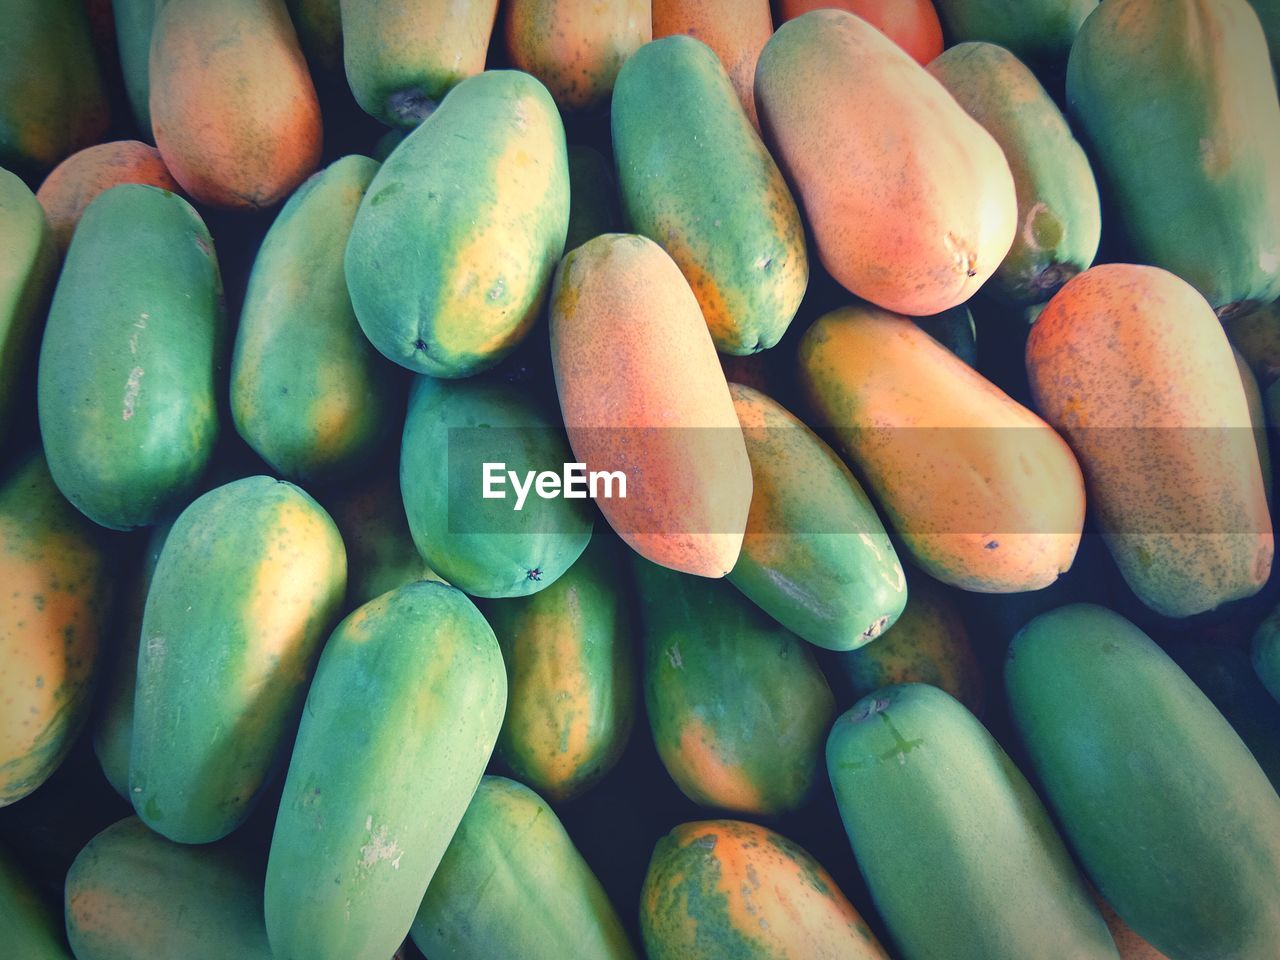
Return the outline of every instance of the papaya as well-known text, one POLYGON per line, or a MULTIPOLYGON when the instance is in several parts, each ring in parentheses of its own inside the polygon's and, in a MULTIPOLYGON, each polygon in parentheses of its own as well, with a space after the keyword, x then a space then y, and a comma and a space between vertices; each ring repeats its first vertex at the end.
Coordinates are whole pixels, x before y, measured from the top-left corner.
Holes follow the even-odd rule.
POLYGON ((780 16, 785 22, 817 9, 839 9, 857 15, 885 34, 921 65, 926 65, 943 52, 943 36, 941 24, 933 0, 780 0, 779 7, 780 16))
POLYGON ((953 42, 981 41, 1001 46, 1023 61, 1046 67, 1060 67, 1065 60, 1083 23, 1098 6, 1098 0, 934 0, 938 12, 953 42))
POLYGON ((703 576, 720 577, 732 569, 739 555, 751 500, 751 468, 731 396, 698 302, 675 262, 655 242, 636 235, 601 235, 566 255, 557 270, 551 298, 550 331, 553 369, 561 409, 574 455, 590 471, 622 471, 629 485, 626 498, 598 499, 597 504, 616 533, 642 556, 667 567, 703 576))
POLYGON ((766 827, 737 820, 712 820, 680 824, 659 840, 653 852, 641 892, 640 920, 645 949, 650 960, 683 960, 690 957, 732 957, 751 960, 887 960, 888 954, 827 871, 805 849, 766 827))
POLYGON ((137 958, 181 957, 185 960, 220 960, 229 956, 242 960, 272 960, 263 920, 261 875, 246 863, 242 853, 224 844, 198 847, 175 844, 152 832, 138 818, 127 818, 110 826, 93 838, 77 857, 66 878, 66 929, 77 960, 133 960, 137 958))
POLYGON ((628 573, 610 538, 597 534, 582 555, 552 586, 532 596, 489 602, 481 607, 499 642, 507 672, 508 706, 494 754, 508 770, 555 803, 567 801, 587 791, 614 768, 627 744, 634 723, 637 683, 628 573))
POLYGON ((220 429, 216 394, 227 347, 221 279, 210 234, 194 208, 174 194, 146 185, 126 184, 109 189, 90 204, 77 227, 55 291, 40 352, 38 375, 38 413, 50 469, 64 495, 96 523, 121 530, 146 525, 186 503, 210 458, 220 429))
POLYGON ((1067 71, 1067 101, 1094 158, 1105 191, 1138 262, 1164 268, 1192 284, 1223 317, 1280 297, 1280 107, 1264 37, 1256 15, 1243 0, 1120 0, 1103 4, 1086 20, 1072 49, 1067 71))
POLYGON ((1263 395, 1260 390, 1257 380, 1243 355, 1233 347, 1233 353, 1239 372, 1245 395, 1262 477, 1265 496, 1269 509, 1273 502, 1273 480, 1269 441, 1267 437, 1267 420, 1263 395))
POLYGON ((316 93, 283 0, 164 0, 157 7, 149 59, 151 121, 157 145, 172 175, 191 197, 213 206, 252 210, 272 207, 315 171, 321 156, 322 124, 316 93))
POLYGON ((521 597, 548 588, 579 558, 591 537, 594 519, 585 500, 560 496, 546 499, 528 488, 523 504, 508 473, 523 479, 528 472, 559 471, 573 459, 552 411, 544 409, 518 386, 490 380, 450 381, 420 376, 413 386, 402 440, 400 482, 409 528, 421 557, 448 582, 477 597, 521 597), (489 467, 496 463, 503 485, 497 491, 503 498, 489 498, 489 467))
POLYGON ((501 725, 507 687, 500 651, 490 628, 465 595, 453 587, 429 580, 396 588, 357 609, 340 624, 326 644, 308 695, 271 843, 266 877, 265 906, 267 931, 276 960, 377 960, 391 955, 409 931, 429 883, 479 783, 501 725))
POLYGON ((919 327, 971 367, 978 367, 977 328, 972 311, 965 304, 931 316, 912 318, 919 327))
POLYGON ((1014 638, 1004 668, 1010 715, 1046 797, 1081 863, 1102 895, 1135 932, 1171 957, 1270 958, 1280 937, 1280 904, 1270 892, 1280 888, 1280 798, 1238 735, 1196 685, 1138 627, 1106 608, 1078 603, 1033 618, 1014 638), (1223 785, 1229 785, 1230 802, 1223 803, 1223 785))
POLYGON ((347 290, 344 269, 346 243, 360 203, 379 166, 367 157, 352 155, 340 159, 308 180, 286 203, 268 231, 254 261, 232 356, 230 398, 232 415, 240 435, 279 475, 301 481, 319 481, 349 472, 366 463, 392 432, 398 412, 398 379, 359 328, 347 290))
POLYGON ((501 777, 483 777, 426 891, 411 930, 414 944, 429 957, 477 960, 518 956, 527 960, 562 960, 568 948, 580 956, 603 960, 633 960, 636 956, 607 894, 548 804, 528 787, 501 777))
POLYGON ((547 91, 530 76, 514 71, 491 71, 460 83, 441 106, 397 147, 379 170, 359 207, 347 247, 344 269, 354 309, 365 334, 384 356, 414 371, 447 378, 467 376, 498 363, 528 333, 543 302, 556 262, 563 251, 569 212, 569 184, 563 126, 547 91))
POLYGON ((99 141, 108 129, 110 109, 93 47, 87 14, 80 0, 3 0, 0 4, 0 20, 5 26, 0 38, 0 165, 28 175, 44 172, 71 153, 99 141))
POLYGON ((759 54, 774 31, 769 0, 652 0, 652 33, 654 39, 677 35, 691 36, 707 44, 715 53, 729 77, 737 97, 753 126, 759 130, 754 94, 754 76, 759 54))
POLYGON ((343 38, 340 0, 287 0, 287 6, 298 36, 300 45, 313 69, 327 73, 335 73, 343 68, 343 38))
POLYGON ((1017 199, 1012 175, 998 142, 960 107, 941 84, 891 40, 861 18, 840 10, 818 10, 784 23, 767 44, 757 65, 756 98, 764 136, 806 214, 821 263, 841 286, 883 308, 913 315, 931 315, 961 304, 989 279, 1007 255, 1017 230, 1017 199))
POLYGON ((1258 627, 1252 638, 1250 650, 1251 659, 1255 672, 1273 698, 1280 702, 1280 609, 1273 611, 1258 627))
POLYGON ((4 852, 0 850, 0 939, 15 958, 23 960, 72 960, 59 918, 49 907, 20 869, 4 852))
POLYGON ((208 843, 227 835, 246 819, 291 731, 326 630, 331 626, 345 589, 346 561, 341 537, 327 512, 299 488, 264 475, 236 480, 204 494, 178 516, 160 554, 148 594, 140 637, 129 774, 130 800, 147 826, 178 843, 208 843))
POLYGON ((945 955, 956 960, 1022 960, 1056 957, 1117 959, 1114 944, 1044 806, 1021 773, 982 724, 947 692, 926 684, 911 683, 882 689, 861 699, 835 722, 826 745, 827 766, 845 830, 877 909, 904 960, 939 956, 939 944, 946 944, 945 955))
POLYGON ((870 306, 853 306, 824 315, 806 333, 799 347, 802 385, 816 414, 815 429, 830 429, 843 453, 866 481, 916 565, 932 577, 962 589, 988 593, 1019 592, 1044 588, 1070 567, 1078 547, 1084 518, 1084 487, 1079 466, 1066 443, 1032 412, 1018 404, 909 320, 870 306))
POLYGON ((0 244, 7 253, 0 260, 0 442, 9 432, 14 409, 25 390, 44 320, 45 308, 57 277, 58 266, 56 246, 43 209, 29 189, 17 175, 0 168, 0 244))
POLYGON ((58 250, 65 255, 77 223, 90 202, 110 187, 127 183, 146 184, 171 192, 178 192, 180 188, 169 172, 158 150, 140 141, 127 140, 99 144, 74 153, 60 164, 45 178, 36 194, 51 227, 58 250))
POLYGON ((107 624, 112 587, 107 549, 100 532, 65 501, 54 484, 42 455, 36 452, 6 464, 0 484, 0 582, 5 584, 0 601, 0 740, 0 808, 22 799, 46 781, 67 755, 87 715, 102 634, 107 624))
POLYGON ((509 0, 504 6, 503 32, 511 65, 536 76, 547 88, 558 105, 566 111, 594 109, 608 102, 619 68, 637 50, 652 39, 651 0, 619 0, 605 5, 592 0, 509 0))
POLYGON ((149 72, 150 46, 159 0, 112 0, 111 4, 115 29, 118 55, 128 102, 136 126, 145 140, 154 142, 150 113, 150 77, 149 72))
POLYGON ((1004 152, 1015 182, 1018 229, 1011 249, 994 274, 988 289, 1021 306, 1048 300, 1067 280, 1092 265, 1101 237, 1100 199, 1092 170, 1082 147, 1074 138, 1062 113, 1028 67, 1005 48, 984 42, 970 42, 951 47, 928 66, 928 70, 993 137, 1004 152))
POLYGON ((1192 286, 1165 270, 1145 265, 1104 264, 1071 280, 1051 301, 1032 328, 1026 347, 1027 367, 1036 406, 1072 445, 1088 477, 1090 504, 1124 580, 1147 606, 1166 617, 1187 617, 1258 592, 1269 576, 1273 552, 1273 535, 1245 392, 1228 340, 1207 302, 1192 286))
POLYGON ((570 207, 565 250, 572 250, 599 235, 616 231, 621 224, 617 186, 610 162, 601 154, 592 148, 578 145, 569 145, 567 154, 570 189, 570 207))
POLYGON ((696 578, 636 559, 635 571, 643 613, 643 688, 652 735, 663 764, 683 793, 700 805, 765 816, 796 810, 810 798, 820 773, 822 739, 835 714, 835 700, 809 646, 761 612, 728 584, 696 578))
POLYGON ((870 642, 896 621, 907 600, 907 584, 900 562, 874 508, 854 476, 824 442, 782 406, 762 392, 737 384, 729 385, 752 467, 752 501, 741 553, 727 579, 757 605, 803 639, 831 650, 851 650, 870 642))
POLYGON ((1280 301, 1222 319, 1228 337, 1256 375, 1260 389, 1265 391, 1280 378, 1280 301))
POLYGON ((792 322, 808 283, 808 266, 803 223, 784 178, 738 103, 729 78, 713 51, 697 39, 676 35, 644 45, 619 71, 612 101, 611 130, 623 210, 632 230, 659 243, 678 265, 696 296, 717 348, 725 353, 748 354, 774 346, 792 322), (702 175, 708 168, 716 171, 714 178, 702 175))

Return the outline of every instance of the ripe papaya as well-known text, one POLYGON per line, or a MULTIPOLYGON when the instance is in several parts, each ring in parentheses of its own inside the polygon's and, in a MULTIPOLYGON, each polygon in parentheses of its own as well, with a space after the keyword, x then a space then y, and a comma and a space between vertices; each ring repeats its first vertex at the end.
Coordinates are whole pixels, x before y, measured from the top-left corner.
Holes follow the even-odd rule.
POLYGON ((1021 60, 1045 67, 1059 67, 1066 59, 1081 25, 1098 6, 1098 0, 935 0, 937 10, 953 42, 981 41, 1003 46, 1021 60))
POLYGON ((824 442, 782 406, 762 392, 733 383, 730 390, 742 429, 752 470, 752 501, 742 551, 727 578, 758 606, 805 640, 827 649, 850 650, 871 642, 896 621, 907 600, 907 585, 901 564, 872 504, 848 468, 824 442))
POLYGON ((1027 367, 1037 408, 1069 440, 1088 476, 1090 504, 1125 581, 1148 607, 1168 617, 1186 617, 1256 593, 1269 577, 1273 552, 1273 535, 1244 388, 1228 339, 1205 299, 1187 283, 1162 269, 1143 265, 1105 264, 1093 268, 1070 281, 1051 301, 1032 328, 1026 347, 1027 367))
POLYGON ((343 37, 340 0, 287 0, 287 6, 298 35, 300 45, 313 70, 334 73, 343 68, 343 37))
POLYGON ((590 471, 623 471, 629 485, 626 498, 598 499, 598 506, 615 531, 640 555, 670 568, 717 578, 732 570, 739 554, 751 501, 751 468, 729 390, 698 303, 675 262, 656 243, 636 235, 613 234, 598 237, 566 255, 556 273, 550 311, 552 361, 561 410, 575 456, 590 471))
POLYGON ((128 102, 136 125, 145 140, 154 142, 150 113, 150 46, 159 0, 112 0, 111 4, 114 21, 118 55, 128 102))
POLYGON ((61 919, 49 906, 19 868, 4 852, 0 850, 0 939, 15 958, 23 960, 73 960, 66 944, 61 919))
POLYGON ((149 58, 151 119, 157 145, 172 175, 193 198, 210 205, 251 210, 273 206, 307 178, 319 163, 322 144, 322 123, 316 93, 283 0, 165 0, 157 5, 149 58))
POLYGON ((1280 104, 1261 26, 1245 0, 1118 0, 1102 4, 1086 21, 1071 51, 1067 74, 1067 102, 1092 152, 1105 188, 1138 261, 1164 268, 1192 284, 1222 316, 1280 297, 1280 104))
POLYGON ((943 32, 933 0, 780 0, 779 9, 782 20, 787 21, 818 9, 839 9, 857 15, 885 34, 921 65, 926 65, 943 52, 943 32))
POLYGON ((914 315, 932 315, 965 302, 996 270, 1013 244, 1017 223, 1015 184, 1000 146, 922 66, 866 21, 841 10, 818 10, 783 24, 764 48, 757 67, 756 98, 765 139, 795 191, 811 228, 819 257, 831 276, 849 291, 884 308, 914 315))
POLYGON ((386 357, 416 372, 450 378, 468 376, 497 363, 529 332, 544 298, 557 260, 563 252, 569 213, 568 174, 563 125, 546 90, 530 76, 514 71, 491 71, 462 82, 439 108, 394 150, 373 180, 358 211, 347 248, 345 270, 352 303, 365 335, 386 357))
POLYGON ((863 698, 835 722, 826 746, 827 766, 848 839, 878 910, 904 959, 938 957, 940 944, 946 944, 946 956, 960 960, 1026 960, 1038 957, 1117 958, 1114 944, 1044 806, 1021 773, 982 724, 948 693, 924 683, 887 687, 863 698))
POLYGON ((993 593, 1019 592, 1044 588, 1072 566, 1084 520, 1084 488, 1079 466, 1066 443, 1033 413, 1015 402, 909 320, 867 305, 840 309, 817 320, 799 345, 803 386, 817 415, 816 429, 831 429, 840 448, 866 481, 915 563, 931 576, 962 589, 993 593))
POLYGON ((578 145, 570 145, 567 151, 570 191, 570 208, 565 250, 572 250, 599 235, 616 231, 621 224, 617 186, 610 162, 601 154, 592 148, 578 145))
POLYGON ((426 956, 456 960, 491 960, 498 957, 520 957, 524 960, 562 960, 567 950, 593 960, 633 960, 636 955, 607 894, 546 801, 524 785, 501 777, 483 777, 426 891, 412 927, 412 940, 426 956))
POLYGON ((1171 957, 1270 958, 1280 937, 1280 904, 1270 892, 1280 888, 1280 798, 1238 735, 1194 683, 1139 628, 1106 608, 1078 603, 1036 617, 1013 639, 1004 670, 1011 717, 1058 822, 1100 893, 1134 931, 1171 957), (1230 790, 1230 802, 1223 803, 1224 786, 1230 790))
POLYGON ((753 960, 888 960, 883 947, 825 869, 806 850, 764 826, 733 820, 714 820, 680 824, 656 843, 641 893, 640 922, 646 952, 651 960, 683 960, 690 957, 736 957, 753 960))
POLYGON ((144 525, 185 504, 209 461, 218 433, 217 384, 227 349, 221 280, 210 234, 196 211, 178 196, 147 185, 126 184, 109 189, 87 207, 76 230, 54 294, 41 349, 38 374, 38 412, 51 472, 65 496, 96 523, 121 530, 144 525))
POLYGON ((500 728, 506 699, 506 681, 500 650, 489 626, 463 593, 443 583, 423 581, 400 587, 357 609, 340 624, 325 646, 308 697, 285 784, 268 861, 265 896, 267 931, 276 960, 378 960, 392 955, 410 929, 425 892, 481 778, 500 728))
POLYGON ((627 61, 618 75, 611 106, 612 139, 623 209, 632 230, 658 242, 676 262, 694 292, 718 350, 746 355, 774 346, 792 322, 808 283, 808 267, 803 222, 781 173, 738 104, 727 74, 711 48, 695 39, 678 35, 648 43, 627 61), (714 178, 701 175, 707 168, 716 171, 714 178))

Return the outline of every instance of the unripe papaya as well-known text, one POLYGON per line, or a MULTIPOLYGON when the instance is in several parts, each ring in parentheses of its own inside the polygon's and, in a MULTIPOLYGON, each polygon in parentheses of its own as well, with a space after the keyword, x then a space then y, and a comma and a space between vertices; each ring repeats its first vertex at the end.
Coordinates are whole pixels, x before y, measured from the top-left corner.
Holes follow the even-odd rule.
POLYGON ((0 939, 13 956, 22 960, 73 960, 66 946, 61 918, 52 910, 18 867, 4 852, 0 850, 0 939))
POLYGON ((779 11, 783 21, 790 20, 812 11, 822 9, 839 9, 857 15, 885 34, 921 65, 927 65, 943 51, 943 37, 941 24, 932 0, 779 0, 779 11))
POLYGON ((1098 0, 934 0, 939 14, 954 42, 982 41, 1005 47, 1021 60, 1048 67, 1059 67, 1066 59, 1081 25, 1098 6, 1098 0))
POLYGON ((154 141, 150 115, 150 46, 159 0, 112 0, 111 4, 114 21, 118 54, 128 102, 136 124, 144 139, 154 141))

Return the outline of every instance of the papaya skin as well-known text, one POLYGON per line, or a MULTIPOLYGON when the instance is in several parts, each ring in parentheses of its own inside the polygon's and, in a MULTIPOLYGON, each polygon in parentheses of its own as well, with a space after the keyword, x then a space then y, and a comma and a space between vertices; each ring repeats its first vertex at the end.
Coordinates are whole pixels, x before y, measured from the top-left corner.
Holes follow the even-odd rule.
POLYGON ((780 0, 779 10, 782 21, 790 20, 818 9, 840 9, 861 17, 889 37, 921 65, 926 65, 943 51, 943 36, 940 21, 932 0, 780 0))
POLYGON ((274 206, 318 167, 322 144, 322 122, 315 90, 283 0, 225 0, 215 4, 200 0, 167 0, 157 9, 150 54, 150 112, 157 145, 174 179, 195 199, 214 206, 251 210, 274 206))
POLYGON ((112 0, 111 11, 113 15, 118 53, 126 93, 136 125, 145 140, 154 142, 150 116, 150 84, 149 67, 150 43, 155 21, 158 0, 112 0))
POLYGON ((935 0, 937 11, 955 42, 984 41, 1004 47, 1025 62, 1058 68, 1065 61, 1081 25, 1098 6, 1098 0, 935 0))
POLYGON ((0 934, 13 956, 29 960, 74 960, 67 947, 62 918, 21 869, 4 850, 0 848, 0 934))
POLYGON ((1011 171, 998 144, 917 62, 867 22, 844 11, 818 10, 783 24, 766 46, 758 62, 755 89, 764 136, 807 216, 819 257, 831 276, 846 289, 884 308, 912 315, 933 315, 965 302, 997 269, 1013 243, 1017 225, 1016 191, 1011 171))

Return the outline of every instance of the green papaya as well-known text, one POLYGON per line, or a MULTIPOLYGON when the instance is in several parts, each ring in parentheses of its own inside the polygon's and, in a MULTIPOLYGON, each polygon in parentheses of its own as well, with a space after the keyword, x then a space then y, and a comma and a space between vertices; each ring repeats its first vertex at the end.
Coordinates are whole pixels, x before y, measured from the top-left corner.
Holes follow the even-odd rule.
POLYGON ((0 850, 0 941, 16 960, 73 960, 67 948, 60 918, 44 901, 19 868, 4 852, 0 850))
POLYGON ((313 664, 345 591, 346 561, 341 537, 327 512, 298 487, 263 475, 232 481, 201 496, 178 516, 162 550, 149 589, 140 637, 129 775, 130 798, 138 815, 152 829, 179 843, 207 843, 225 836, 246 819, 293 727, 313 664))
POLYGON ((500 650, 490 628, 463 592, 439 582, 420 581, 384 594, 350 614, 328 640, 312 682, 284 788, 267 866, 265 899, 267 930, 276 960, 379 960, 391 956, 409 931, 424 894, 482 776, 501 725, 507 690, 500 650))
POLYGON ((729 584, 668 570, 638 558, 634 562, 644 618, 643 688, 653 738, 663 764, 685 795, 701 805, 764 815, 793 811, 808 801, 820 772, 822 740, 836 711, 833 696, 808 644, 766 616, 729 584))
POLYGON ((286 203, 263 240, 250 274, 231 364, 230 408, 239 434, 280 475, 298 481, 329 479, 363 466, 389 434, 397 415, 396 377, 359 328, 347 290, 343 264, 346 243, 359 205, 380 165, 365 156, 353 155, 340 159, 305 182, 286 203))
POLYGON ((1002 46, 1024 61, 1058 67, 1066 59, 1081 25, 1098 6, 1098 0, 933 0, 952 42, 984 41, 1002 46))
POLYGON ((1134 931, 1170 957, 1227 957, 1256 960, 1273 957, 1280 935, 1280 903, 1273 894, 1280 886, 1280 798, 1251 754, 1217 709, 1176 664, 1136 626, 1106 608, 1081 603, 1060 608, 1033 619, 1014 637, 1004 671, 1010 714, 1048 800, 1071 845, 1100 893, 1134 931))
POLYGON ((340 0, 287 0, 287 6, 302 48, 314 71, 332 73, 341 69, 343 64, 343 38, 340 0))
POLYGON ((602 154, 592 148, 578 145, 569 145, 567 152, 568 171, 570 187, 570 206, 565 251, 572 250, 597 236, 619 231, 621 224, 616 182, 611 165, 602 154))
POLYGON ((150 115, 150 90, 149 67, 150 45, 157 5, 162 0, 111 0, 119 60, 123 75, 125 90, 134 120, 144 139, 154 144, 150 115))
POLYGON ((1252 638, 1250 651, 1252 664, 1257 675, 1273 698, 1280 702, 1280 608, 1276 608, 1258 627, 1252 638))
POLYGON ((670 36, 644 45, 623 64, 615 83, 611 112, 612 140, 624 213, 633 230, 659 243, 676 262, 695 293, 718 350, 733 354, 750 354, 776 345, 794 318, 808 283, 808 264, 803 224, 796 204, 781 173, 746 114, 718 57, 705 43, 688 36, 670 36))
POLYGON ((608 896, 549 805, 528 787, 503 777, 483 777, 428 887, 412 927, 413 942, 432 960, 481 960, 517 956, 525 960, 563 960, 567 950, 593 960, 633 960, 636 955, 608 896))
POLYGON ((984 726, 950 694, 930 685, 913 683, 885 688, 863 698, 833 724, 826 748, 827 767, 843 823, 863 877, 903 960, 944 957, 952 960, 1035 960, 1065 957, 1118 959, 1114 943, 1048 814, 1029 784, 984 726))
POLYGON ((38 374, 38 413, 50 469, 64 495, 96 523, 119 530, 146 525, 187 503, 211 456, 219 430, 217 392, 226 347, 221 282, 211 237, 196 211, 179 196, 150 186, 129 184, 108 189, 89 205, 76 228, 53 299, 41 349, 38 374))

